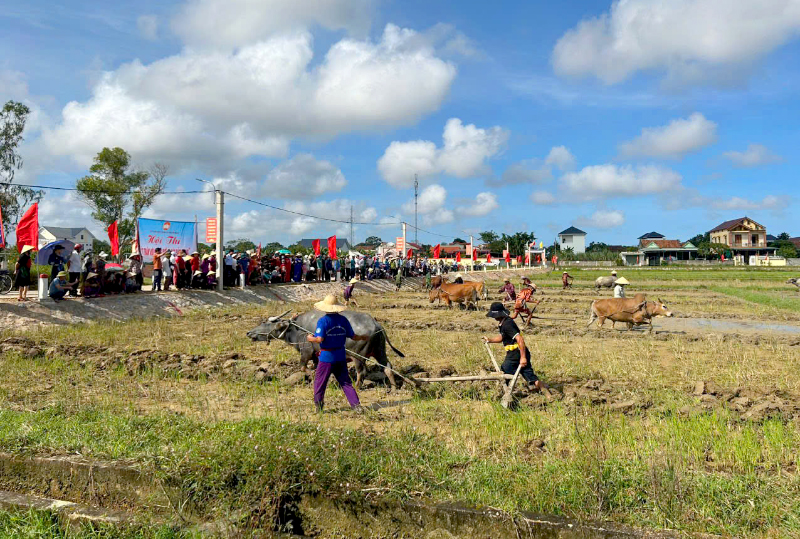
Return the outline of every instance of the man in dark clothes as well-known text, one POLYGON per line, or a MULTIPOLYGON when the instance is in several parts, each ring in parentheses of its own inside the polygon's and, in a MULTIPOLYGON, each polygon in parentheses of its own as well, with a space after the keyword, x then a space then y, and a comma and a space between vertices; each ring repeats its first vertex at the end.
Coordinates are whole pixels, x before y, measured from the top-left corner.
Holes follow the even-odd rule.
POLYGON ((516 323, 510 318, 510 314, 501 302, 493 302, 486 316, 496 319, 498 323, 499 335, 491 337, 483 337, 484 342, 491 343, 502 343, 506 351, 506 357, 500 368, 506 374, 514 375, 521 364, 521 374, 528 383, 529 389, 535 388, 541 391, 548 399, 552 398, 548 386, 537 377, 530 364, 530 350, 526 347, 524 339, 516 323))

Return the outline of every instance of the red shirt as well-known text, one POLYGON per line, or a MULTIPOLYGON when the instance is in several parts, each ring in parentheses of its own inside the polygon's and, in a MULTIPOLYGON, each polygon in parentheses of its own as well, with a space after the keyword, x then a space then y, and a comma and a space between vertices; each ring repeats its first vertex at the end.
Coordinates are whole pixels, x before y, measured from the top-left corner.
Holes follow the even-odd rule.
POLYGON ((199 257, 192 257, 190 262, 191 264, 191 268, 192 272, 197 271, 199 270, 200 266, 200 261, 199 257))
POLYGON ((177 266, 179 270, 179 271, 183 271, 185 267, 185 262, 182 257, 178 256, 176 262, 177 262, 177 266))

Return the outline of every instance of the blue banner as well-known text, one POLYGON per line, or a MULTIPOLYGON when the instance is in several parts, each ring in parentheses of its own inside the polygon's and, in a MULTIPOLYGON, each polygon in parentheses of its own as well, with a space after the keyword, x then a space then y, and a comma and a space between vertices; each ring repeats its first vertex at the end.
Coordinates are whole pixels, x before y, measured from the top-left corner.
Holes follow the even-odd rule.
POLYGON ((148 260, 153 256, 155 247, 160 247, 164 251, 168 249, 174 252, 184 249, 189 254, 197 249, 197 227, 195 222, 186 222, 138 218, 137 223, 139 242, 139 248, 144 260, 148 260))

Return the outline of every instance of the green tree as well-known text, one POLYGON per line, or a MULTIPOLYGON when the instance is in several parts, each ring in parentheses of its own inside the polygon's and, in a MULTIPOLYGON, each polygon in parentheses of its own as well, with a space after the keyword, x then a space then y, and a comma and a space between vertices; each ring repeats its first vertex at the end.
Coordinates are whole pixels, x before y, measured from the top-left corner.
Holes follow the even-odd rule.
POLYGON ((453 239, 452 243, 461 243, 466 244, 467 242, 459 237, 457 237, 453 239))
POLYGON ((102 240, 94 239, 92 242, 92 249, 93 253, 98 254, 101 252, 105 252, 110 254, 111 250, 110 243, 102 240))
POLYGON ((256 244, 248 239, 235 239, 229 241, 225 243, 225 250, 233 249, 234 251, 239 252, 256 249, 256 244))
POLYGON ((786 232, 782 232, 777 236, 777 240, 787 241, 791 239, 790 235, 786 232))
POLYGON ((131 159, 129 154, 121 148, 104 148, 94 159, 94 163, 90 168, 91 174, 78 180, 76 186, 81 197, 93 210, 92 217, 107 226, 117 220, 121 247, 132 241, 135 231, 135 222, 144 210, 152 204, 156 197, 165 190, 168 169, 165 165, 155 164, 149 172, 131 170, 131 159))
POLYGON ((23 160, 18 150, 19 145, 24 141, 23 133, 30 110, 25 104, 9 100, 0 111, 0 183, 0 206, 3 216, 3 225, 7 235, 11 234, 20 216, 32 203, 40 201, 43 196, 43 191, 17 185, 12 185, 16 171, 20 170, 23 164, 23 160))
POLYGON ((500 245, 499 251, 505 250, 505 246, 507 243, 510 254, 514 256, 524 255, 528 248, 528 245, 536 239, 534 233, 518 232, 510 235, 503 234, 499 241, 500 245))
POLYGON ((798 254, 796 247, 790 242, 787 243, 779 247, 777 251, 777 255, 786 258, 797 258, 798 254))
POLYGON ((213 250, 212 246, 201 242, 198 242, 197 247, 198 252, 202 255, 203 254, 212 254, 213 250))
POLYGON ((371 236, 367 238, 363 241, 364 245, 366 245, 374 247, 380 246, 382 242, 381 238, 376 236, 371 236))
POLYGON ((486 244, 490 244, 497 241, 499 237, 496 232, 489 230, 491 231, 484 231, 479 234, 480 239, 486 244))
MULTIPOLYGON (((306 247, 304 247, 298 244, 293 244, 295 245, 290 245, 287 249, 294 254, 309 255, 313 254, 313 249, 306 247)), ((321 248, 321 254, 325 251, 321 248)))
POLYGON ((266 244, 263 248, 262 252, 266 254, 270 254, 280 250, 284 249, 284 247, 281 243, 277 242, 271 242, 266 244))

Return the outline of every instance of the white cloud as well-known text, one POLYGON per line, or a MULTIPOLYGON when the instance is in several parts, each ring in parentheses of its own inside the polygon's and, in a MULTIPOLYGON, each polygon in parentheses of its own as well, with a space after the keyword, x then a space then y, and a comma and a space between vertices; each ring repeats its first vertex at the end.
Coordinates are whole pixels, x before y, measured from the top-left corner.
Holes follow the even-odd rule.
POLYGON ((545 191, 536 191, 531 194, 530 198, 533 203, 540 205, 551 205, 556 203, 556 197, 552 193, 545 191))
POLYGON ((45 196, 39 204, 39 218, 40 226, 69 227, 87 227, 100 239, 104 239, 102 232, 103 226, 91 218, 92 209, 74 192, 47 191, 45 196))
POLYGON ((363 35, 369 28, 374 4, 373 0, 188 0, 174 19, 172 25, 176 33, 191 47, 213 47, 230 49, 254 43, 268 38, 276 33, 307 28, 315 24, 330 30, 346 29, 363 35))
POLYGON ((664 126, 647 128, 643 128, 638 138, 619 144, 619 151, 622 157, 648 157, 680 159, 689 153, 695 152, 716 142, 717 138, 716 132, 717 124, 707 119, 700 113, 695 112, 686 119, 677 119, 664 126))
POLYGON ((730 151, 724 153, 724 156, 733 162, 736 167, 747 168, 780 162, 782 161, 782 157, 773 153, 766 147, 760 144, 750 144, 744 152, 730 151))
POLYGON ((508 139, 508 132, 498 126, 490 128, 478 128, 474 124, 464 125, 459 118, 451 118, 446 123, 443 134, 443 146, 439 148, 431 141, 392 142, 378 162, 378 168, 384 179, 392 186, 399 188, 413 186, 415 173, 423 180, 439 174, 445 174, 461 178, 466 178, 484 175, 490 173, 486 161, 500 153, 508 139))
POLYGON ((788 206, 789 201, 787 197, 778 197, 773 195, 769 195, 758 201, 750 200, 735 196, 727 199, 709 199, 708 204, 715 209, 732 211, 733 210, 751 211, 760 210, 777 210, 782 209, 788 206))
POLYGON ((457 212, 461 215, 475 217, 485 216, 497 209, 499 205, 496 194, 489 192, 481 192, 476 197, 475 202, 457 208, 457 212))
POLYGON ((327 193, 340 191, 348 184, 342 172, 328 161, 319 161, 309 154, 298 154, 290 160, 281 163, 267 174, 263 190, 272 198, 280 198, 296 200, 303 200, 312 199, 327 193))
POLYGON ((544 163, 549 166, 554 166, 563 172, 574 170, 577 164, 577 160, 567 147, 563 146, 552 147, 544 163))
POLYGON ((621 197, 640 196, 667 192, 681 187, 682 176, 673 170, 651 165, 634 167, 606 164, 586 167, 577 172, 568 173, 561 177, 559 181, 561 188, 575 200, 583 201, 614 197, 621 197))
POLYGON ((597 210, 589 217, 580 217, 575 221, 577 226, 589 228, 613 228, 621 226, 625 223, 624 213, 616 210, 611 211, 605 210, 597 210))
POLYGON ((137 18, 137 28, 141 37, 147 40, 153 41, 158 39, 158 23, 159 25, 158 17, 154 15, 142 15, 137 18))
MULTIPOLYGON (((423 189, 418 197, 417 210, 419 214, 424 215, 435 212, 442 208, 446 202, 447 192, 441 185, 433 184, 423 189)), ((403 211, 407 214, 413 214, 414 210, 414 201, 413 198, 403 205, 403 211)))
POLYGON ((673 81, 698 81, 721 75, 730 77, 732 73, 744 71, 759 59, 797 36, 800 26, 800 3, 792 0, 677 0, 654 2, 650 0, 614 0, 609 13, 582 21, 559 39, 553 50, 552 61, 556 73, 563 76, 595 76, 608 85, 621 82, 640 70, 664 70, 673 81))
POLYGON ((319 64, 313 62, 312 35, 302 31, 276 36, 227 52, 185 49, 179 54, 145 65, 136 60, 102 76, 92 91, 92 97, 84 103, 72 102, 64 106, 62 123, 44 134, 50 150, 57 155, 74 155, 85 166, 102 146, 122 146, 138 159, 154 159, 188 163, 200 161, 230 168, 230 161, 251 155, 286 156, 290 139, 297 137, 317 139, 359 130, 384 128, 410 124, 439 107, 455 77, 456 67, 436 57, 432 48, 414 44, 416 32, 387 25, 379 43, 345 38, 333 45, 319 64))

